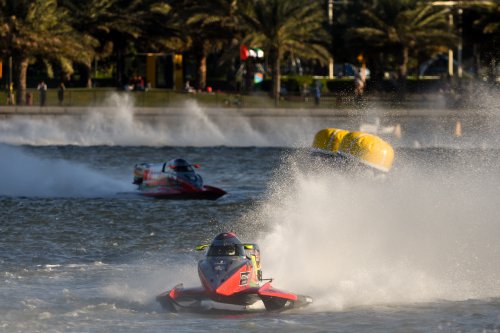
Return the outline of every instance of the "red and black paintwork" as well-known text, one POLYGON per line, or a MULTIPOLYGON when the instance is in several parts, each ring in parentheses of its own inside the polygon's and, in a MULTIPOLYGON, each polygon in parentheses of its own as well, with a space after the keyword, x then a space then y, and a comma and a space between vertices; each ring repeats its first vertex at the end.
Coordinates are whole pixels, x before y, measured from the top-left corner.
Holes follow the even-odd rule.
POLYGON ((192 165, 183 159, 174 159, 164 163, 154 164, 146 163, 136 164, 134 171, 134 184, 138 185, 138 191, 141 195, 160 199, 205 200, 216 200, 227 193, 223 190, 214 186, 203 185, 202 177, 193 170, 200 165, 192 165))
POLYGON ((157 301, 166 309, 170 311, 188 310, 195 311, 201 311, 217 309, 217 307, 208 307, 203 303, 207 301, 231 305, 239 306, 238 310, 243 310, 258 301, 262 301, 267 311, 280 311, 305 306, 313 301, 310 297, 279 290, 272 287, 271 281, 263 283, 262 274, 260 267, 260 253, 257 244, 242 244, 234 233, 222 233, 217 236, 211 244, 198 247, 199 250, 209 247, 206 258, 200 261, 198 265, 198 272, 202 286, 194 288, 184 288, 181 283, 172 289, 157 296, 157 301))
POLYGON ((154 188, 148 188, 140 189, 140 195, 160 199, 185 200, 216 200, 221 197, 228 193, 219 188, 207 185, 205 185, 200 189, 195 189, 177 188, 158 186, 154 188))

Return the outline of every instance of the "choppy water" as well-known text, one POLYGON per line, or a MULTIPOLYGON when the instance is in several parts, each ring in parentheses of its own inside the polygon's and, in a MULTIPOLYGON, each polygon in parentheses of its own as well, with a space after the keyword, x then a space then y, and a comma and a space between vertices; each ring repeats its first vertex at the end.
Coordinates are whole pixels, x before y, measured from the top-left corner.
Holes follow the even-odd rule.
MULTIPOLYGON (((33 146, 0 146, 0 276, 0 332, 196 332, 201 331, 248 332, 276 331, 285 332, 498 332, 500 328, 500 254, 498 206, 500 202, 500 151, 489 144, 497 139, 495 131, 487 131, 482 140, 479 134, 459 138, 430 131, 441 125, 425 126, 427 133, 417 132, 420 137, 431 137, 433 142, 425 147, 392 137, 387 138, 397 147, 395 168, 384 183, 349 178, 325 167, 307 163, 308 157, 297 142, 287 148, 260 146, 253 142, 246 147, 231 147, 230 141, 223 141, 226 146, 172 145, 129 146, 111 135, 98 145, 47 145, 47 133, 32 119, 33 146), (222 315, 168 314, 153 300, 156 295, 180 282, 189 286, 197 284, 196 264, 201 255, 193 250, 194 246, 210 240, 218 231, 236 230, 241 239, 260 243, 265 276, 274 278, 275 287, 313 296, 314 304, 308 308, 277 314, 222 315), (230 193, 218 201, 159 201, 132 195, 131 174, 133 163, 145 161, 161 161, 179 156, 200 164, 205 182, 225 189, 230 193)), ((289 134, 301 133, 312 138, 309 127, 291 127, 289 134)), ((55 124, 64 139, 75 134, 55 124)), ((236 145, 245 146, 243 133, 236 145)), ((202 128, 203 135, 210 136, 210 128, 202 128)), ((9 121, 3 129, 18 126, 9 121)), ((259 129, 267 139, 273 135, 259 129)))

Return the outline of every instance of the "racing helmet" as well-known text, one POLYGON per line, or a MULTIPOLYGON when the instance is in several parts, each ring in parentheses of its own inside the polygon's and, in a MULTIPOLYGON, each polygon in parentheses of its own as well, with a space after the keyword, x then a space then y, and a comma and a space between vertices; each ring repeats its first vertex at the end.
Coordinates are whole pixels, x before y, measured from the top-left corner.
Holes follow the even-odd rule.
POLYGON ((224 232, 216 236, 212 242, 207 253, 207 256, 244 256, 245 252, 243 246, 241 242, 237 237, 235 233, 231 232, 224 232))
POLYGON ((177 159, 173 159, 168 162, 167 161, 166 167, 167 167, 177 172, 192 172, 194 171, 192 167, 186 160, 179 158, 177 159))

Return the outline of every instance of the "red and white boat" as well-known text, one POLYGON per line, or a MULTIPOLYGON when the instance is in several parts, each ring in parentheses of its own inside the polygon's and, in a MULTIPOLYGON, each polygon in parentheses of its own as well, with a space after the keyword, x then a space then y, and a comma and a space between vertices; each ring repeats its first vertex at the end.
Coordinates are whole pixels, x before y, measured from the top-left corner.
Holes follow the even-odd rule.
POLYGON ((135 165, 133 183, 138 185, 138 190, 141 195, 162 199, 187 199, 210 200, 216 200, 227 193, 219 188, 207 185, 203 185, 203 180, 201 176, 195 172, 194 168, 199 168, 199 165, 192 165, 183 159, 174 159, 164 163, 141 163, 135 165))

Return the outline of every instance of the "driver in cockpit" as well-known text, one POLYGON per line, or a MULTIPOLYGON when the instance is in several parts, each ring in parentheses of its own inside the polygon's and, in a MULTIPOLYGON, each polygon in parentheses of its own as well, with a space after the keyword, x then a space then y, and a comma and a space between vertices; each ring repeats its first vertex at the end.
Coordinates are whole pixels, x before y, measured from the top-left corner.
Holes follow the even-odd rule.
POLYGON ((242 247, 241 244, 219 245, 214 245, 212 244, 209 249, 207 255, 208 256, 242 256, 244 252, 243 251, 243 250, 239 248, 242 247))

